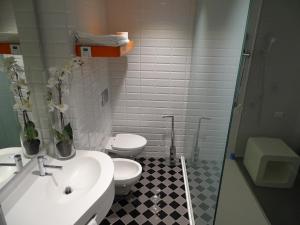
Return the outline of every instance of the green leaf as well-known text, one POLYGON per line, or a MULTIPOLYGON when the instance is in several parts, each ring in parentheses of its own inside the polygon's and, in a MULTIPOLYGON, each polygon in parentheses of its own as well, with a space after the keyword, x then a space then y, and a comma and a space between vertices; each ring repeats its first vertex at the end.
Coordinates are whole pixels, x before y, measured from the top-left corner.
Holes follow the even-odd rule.
POLYGON ((64 139, 64 134, 55 129, 52 130, 54 130, 54 134, 57 140, 59 141, 63 141, 64 139))
POLYGON ((73 140, 73 133, 72 128, 69 122, 64 128, 63 132, 67 135, 70 140, 73 140))
POLYGON ((30 141, 35 140, 38 136, 38 132, 35 128, 35 124, 31 121, 27 121, 24 127, 24 136, 27 141, 30 141))
POLYGON ((30 127, 35 128, 35 126, 34 122, 30 121, 29 120, 26 124, 27 127, 30 127))

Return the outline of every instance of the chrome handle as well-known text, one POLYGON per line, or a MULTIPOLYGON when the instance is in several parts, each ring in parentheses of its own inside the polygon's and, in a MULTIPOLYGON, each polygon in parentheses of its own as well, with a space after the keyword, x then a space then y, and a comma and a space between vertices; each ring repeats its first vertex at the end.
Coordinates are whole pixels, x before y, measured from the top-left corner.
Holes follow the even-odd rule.
POLYGON ((14 163, 0 163, 0 166, 16 166, 16 164, 14 163))
POLYGON ((22 156, 20 154, 16 154, 15 156, 14 154, 14 160, 16 164, 17 173, 18 172, 20 172, 21 171, 23 167, 22 156))
POLYGON ((59 169, 63 169, 63 166, 49 165, 44 165, 45 168, 50 168, 59 169))

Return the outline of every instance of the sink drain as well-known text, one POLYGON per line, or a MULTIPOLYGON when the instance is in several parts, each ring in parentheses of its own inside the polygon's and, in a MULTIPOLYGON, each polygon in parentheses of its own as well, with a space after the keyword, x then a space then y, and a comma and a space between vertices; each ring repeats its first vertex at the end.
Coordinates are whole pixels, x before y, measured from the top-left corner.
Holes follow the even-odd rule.
POLYGON ((71 194, 73 190, 72 189, 71 187, 67 186, 64 191, 64 195, 65 193, 66 195, 71 194))

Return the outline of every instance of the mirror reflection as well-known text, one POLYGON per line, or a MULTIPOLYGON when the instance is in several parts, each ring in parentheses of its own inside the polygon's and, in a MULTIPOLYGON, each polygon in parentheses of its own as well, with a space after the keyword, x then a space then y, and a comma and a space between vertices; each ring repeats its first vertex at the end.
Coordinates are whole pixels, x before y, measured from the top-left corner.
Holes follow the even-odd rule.
POLYGON ((31 95, 26 78, 23 59, 21 53, 17 27, 11 0, 1 0, 0 17, 0 101, 1 105, 0 110, 0 189, 17 173, 20 172, 25 165, 29 162, 31 158, 39 152, 40 141, 38 137, 38 132, 35 127, 32 116, 32 100, 31 95))

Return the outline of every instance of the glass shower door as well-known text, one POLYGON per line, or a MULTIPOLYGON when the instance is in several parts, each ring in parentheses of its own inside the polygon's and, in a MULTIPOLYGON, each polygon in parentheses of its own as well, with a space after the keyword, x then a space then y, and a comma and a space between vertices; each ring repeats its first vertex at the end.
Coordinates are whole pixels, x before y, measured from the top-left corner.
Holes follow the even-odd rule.
POLYGON ((235 1, 233 0, 222 2, 215 0, 206 0, 202 1, 198 1, 196 23, 194 34, 191 67, 191 77, 189 87, 188 100, 186 118, 186 124, 185 156, 187 160, 187 170, 194 221, 196 225, 213 225, 214 221, 221 179, 229 126, 236 84, 237 80, 241 78, 240 68, 246 58, 241 58, 244 41, 247 18, 250 1, 235 1))

